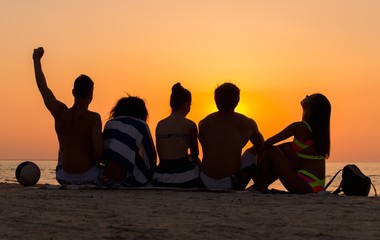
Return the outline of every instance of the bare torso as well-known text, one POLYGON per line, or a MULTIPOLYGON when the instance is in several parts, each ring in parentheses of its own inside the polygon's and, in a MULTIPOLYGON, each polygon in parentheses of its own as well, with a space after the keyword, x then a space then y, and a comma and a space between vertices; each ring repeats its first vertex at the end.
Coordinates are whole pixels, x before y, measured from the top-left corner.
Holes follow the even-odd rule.
POLYGON ((55 115, 55 127, 59 142, 62 167, 66 172, 74 174, 83 173, 92 168, 99 159, 95 154, 93 140, 93 135, 100 131, 101 135, 101 123, 99 114, 89 111, 86 109, 77 109, 73 108, 62 109, 59 113, 55 115))
POLYGON ((216 112, 209 115, 199 123, 199 139, 202 146, 203 153, 202 166, 202 171, 211 178, 219 179, 233 175, 240 169, 242 148, 251 140, 252 143, 261 145, 263 141, 262 135, 258 131, 256 123, 251 119, 241 114, 233 112, 216 112))

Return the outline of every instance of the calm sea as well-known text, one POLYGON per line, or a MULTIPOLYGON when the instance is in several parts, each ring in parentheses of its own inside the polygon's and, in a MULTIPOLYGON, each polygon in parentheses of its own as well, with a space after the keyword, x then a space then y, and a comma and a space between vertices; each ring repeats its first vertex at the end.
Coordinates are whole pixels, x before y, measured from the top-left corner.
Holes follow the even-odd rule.
MULTIPOLYGON (((55 171, 56 161, 40 160, 32 160, 41 168, 41 177, 38 183, 41 184, 57 184, 55 177, 55 171)), ((15 176, 15 171, 18 165, 25 160, 0 160, 0 182, 17 183, 15 176)), ((348 163, 350 164, 355 164, 361 169, 363 173, 371 178, 372 182, 375 186, 380 192, 380 162, 358 162, 356 163, 348 163)), ((347 163, 343 162, 331 162, 327 161, 326 174, 326 183, 334 176, 337 171, 344 167, 347 163)), ((330 186, 328 190, 332 191, 336 189, 340 182, 341 178, 341 174, 340 173, 330 186)), ((278 181, 271 185, 271 188, 275 188, 281 190, 285 190, 279 181, 278 181)), ((371 189, 370 195, 373 195, 374 193, 373 189, 371 189)))

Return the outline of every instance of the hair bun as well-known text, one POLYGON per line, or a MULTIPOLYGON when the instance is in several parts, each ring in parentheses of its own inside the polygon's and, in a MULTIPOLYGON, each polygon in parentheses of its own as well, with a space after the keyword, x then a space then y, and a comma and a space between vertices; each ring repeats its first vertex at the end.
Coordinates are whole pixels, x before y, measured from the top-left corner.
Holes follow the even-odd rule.
POLYGON ((191 102, 191 95, 190 91, 182 87, 181 83, 178 82, 172 86, 172 92, 170 98, 170 105, 173 111, 175 111, 181 108, 182 105, 187 102, 191 102))
POLYGON ((173 85, 172 89, 172 93, 178 93, 184 90, 184 89, 180 83, 178 81, 177 83, 173 85))

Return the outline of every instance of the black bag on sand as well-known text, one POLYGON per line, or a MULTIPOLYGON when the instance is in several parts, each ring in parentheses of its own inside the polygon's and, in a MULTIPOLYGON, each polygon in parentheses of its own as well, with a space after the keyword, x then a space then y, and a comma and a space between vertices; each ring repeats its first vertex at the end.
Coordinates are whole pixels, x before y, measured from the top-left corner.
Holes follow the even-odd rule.
POLYGON ((326 186, 325 191, 331 183, 339 173, 339 172, 343 171, 342 174, 342 178, 341 182, 339 186, 332 194, 338 194, 343 191, 346 196, 368 196, 371 186, 373 187, 375 192, 375 196, 377 196, 376 189, 372 183, 370 178, 362 173, 360 169, 354 164, 349 164, 342 169, 338 171, 326 186))

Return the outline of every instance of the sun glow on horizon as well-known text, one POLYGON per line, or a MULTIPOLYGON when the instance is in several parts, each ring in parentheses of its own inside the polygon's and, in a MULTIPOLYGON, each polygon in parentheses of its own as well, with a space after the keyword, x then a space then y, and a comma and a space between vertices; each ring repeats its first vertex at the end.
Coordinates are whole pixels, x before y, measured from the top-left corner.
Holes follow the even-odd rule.
POLYGON ((146 101, 149 114, 148 123, 153 133, 158 121, 170 114, 169 100, 172 84, 179 82, 192 93, 193 101, 188 118, 197 123, 209 114, 217 110, 213 96, 214 89, 224 82, 232 82, 241 89, 241 100, 235 111, 254 119, 265 138, 272 136, 291 122, 300 120, 302 111, 298 103, 305 95, 317 92, 325 94, 332 103, 331 134, 332 149, 331 160, 380 160, 376 145, 379 133, 377 108, 380 73, 376 59, 380 59, 380 32, 378 27, 380 2, 374 1, 362 2, 353 0, 319 1, 293 0, 274 4, 270 1, 226 1, 222 0, 196 1, 130 1, 116 0, 111 3, 106 1, 74 1, 70 2, 50 1, 25 2, 21 4, 17 1, 0 1, 1 27, 3 35, 0 44, 3 48, 1 60, 0 107, 3 111, 0 127, 0 158, 56 158, 58 146, 52 117, 45 107, 34 80, 32 57, 33 48, 42 46, 46 50, 42 62, 49 86, 57 98, 69 106, 74 102, 71 92, 74 79, 81 73, 89 75, 95 82, 94 98, 89 109, 101 114, 104 125, 110 110, 119 98, 130 94, 139 96, 146 101), (362 144, 357 139, 365 139, 362 144))

